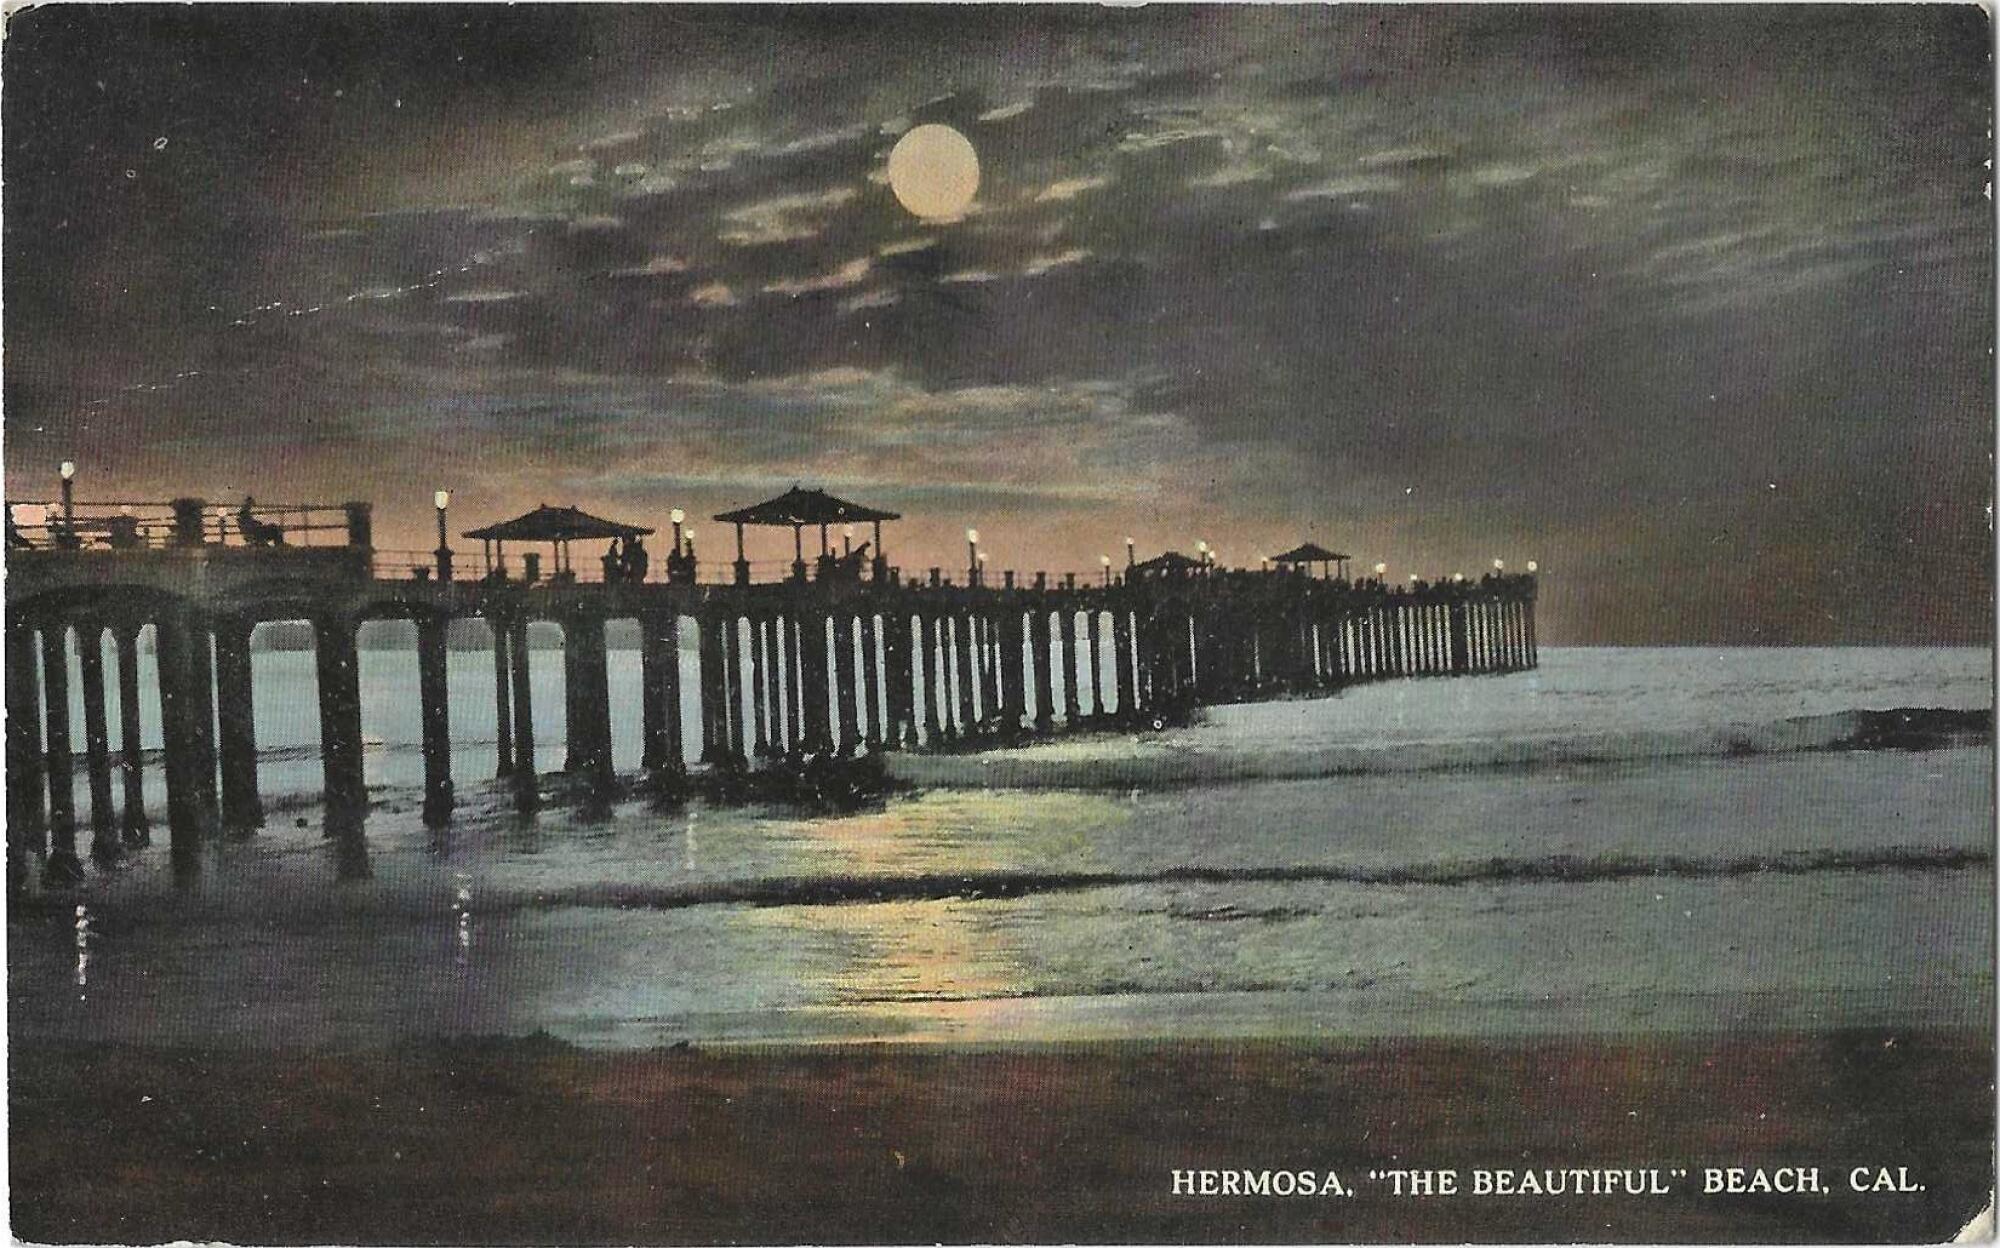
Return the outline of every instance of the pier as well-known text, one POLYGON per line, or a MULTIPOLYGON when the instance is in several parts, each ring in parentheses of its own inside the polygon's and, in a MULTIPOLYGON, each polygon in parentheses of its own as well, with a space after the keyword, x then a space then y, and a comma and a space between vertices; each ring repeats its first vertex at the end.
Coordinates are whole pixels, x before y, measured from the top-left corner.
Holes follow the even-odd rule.
POLYGON ((884 554, 882 523, 901 518, 805 490, 715 518, 736 528, 736 560, 704 566, 676 510, 669 552, 657 569, 568 557, 571 542, 649 536, 654 530, 551 507, 465 535, 482 542, 482 566, 464 567, 446 532, 446 495, 437 496, 438 548, 419 552, 377 550, 369 503, 225 507, 189 497, 162 504, 76 502, 66 482, 60 502, 9 503, 5 637, 9 877, 20 879, 32 854, 50 884, 82 878, 81 830, 99 864, 148 841, 162 813, 175 862, 190 862, 204 838, 262 824, 250 640, 259 622, 306 621, 312 626, 326 816, 358 823, 368 804, 356 637, 363 622, 392 618, 415 623, 426 823, 448 824, 460 780, 500 779, 524 812, 546 798, 535 755, 528 625, 559 626, 565 675, 566 771, 586 793, 608 799, 623 781, 613 771, 606 624, 636 620, 641 640, 640 714, 645 779, 670 792, 694 769, 754 771, 779 759, 847 758, 885 751, 1000 749, 1068 732, 1152 728, 1214 703, 1330 694, 1363 681, 1518 671, 1536 666, 1534 570, 1398 584, 1346 575, 1347 556, 1307 546, 1262 569, 1224 569, 1207 555, 1164 554, 1087 574, 987 573, 974 530, 959 580, 937 567, 908 572, 884 554), (446 627, 475 617, 491 628, 498 777, 453 776, 446 627), (144 809, 138 664, 140 630, 155 630, 166 810, 144 809), (791 527, 794 560, 762 566, 745 559, 745 526, 791 527), (685 637, 697 652, 697 722, 684 722, 680 652, 685 637), (70 653, 79 657, 84 722, 71 723, 70 653), (534 551, 509 562, 507 542, 550 545, 548 568, 534 551), (115 752, 105 690, 114 678, 119 692, 115 752), (87 780, 84 812, 75 801, 79 746, 87 780), (853 548, 854 525, 869 525, 870 541, 853 548), (116 640, 108 673, 102 639, 116 640))

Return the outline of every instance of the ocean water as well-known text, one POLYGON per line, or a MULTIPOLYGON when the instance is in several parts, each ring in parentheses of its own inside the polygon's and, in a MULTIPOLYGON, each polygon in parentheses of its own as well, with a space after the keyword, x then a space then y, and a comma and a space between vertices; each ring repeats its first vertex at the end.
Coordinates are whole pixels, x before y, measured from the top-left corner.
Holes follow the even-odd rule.
MULTIPOLYGON (((198 878, 175 882, 160 844, 89 880, 73 901, 30 897, 9 922, 10 1022, 16 1036, 348 1047, 437 1035, 552 1033, 585 1045, 809 1043, 836 1040, 976 1044, 1142 1037, 1628 1032, 1982 1022, 1993 1010, 1992 749, 1827 752, 1824 736, 1781 726, 1866 709, 1990 706, 1990 655, 1972 650, 1548 650, 1537 673, 1372 685, 1325 699, 1216 708, 1194 724, 1160 733, 1106 734, 989 755, 897 758, 922 789, 853 815, 626 801, 602 819, 560 807, 518 817, 492 785, 491 658, 453 655, 455 764, 464 809, 447 835, 420 827, 413 658, 364 654, 364 726, 377 802, 362 839, 327 840, 319 824, 310 655, 257 656, 262 783, 275 813, 259 835, 206 847, 198 878)), ((613 653, 614 733, 621 768, 637 764, 636 655, 613 653)), ((560 765, 560 662, 538 654, 536 704, 543 767, 560 765)))

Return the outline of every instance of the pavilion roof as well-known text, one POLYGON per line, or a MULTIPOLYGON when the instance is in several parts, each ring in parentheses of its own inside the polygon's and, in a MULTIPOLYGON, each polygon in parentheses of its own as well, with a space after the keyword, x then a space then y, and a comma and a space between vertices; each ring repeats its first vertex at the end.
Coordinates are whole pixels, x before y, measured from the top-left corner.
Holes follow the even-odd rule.
POLYGON ((1142 572, 1182 570, 1203 567, 1202 562, 1176 551, 1169 550, 1157 556, 1137 563, 1133 569, 1142 572))
POLYGON ((1330 551, 1314 543, 1307 542, 1285 553, 1272 557, 1272 562, 1282 564, 1305 564, 1349 560, 1351 555, 1330 551))
POLYGON ((841 523, 898 520, 901 514, 872 508, 836 497, 818 489, 803 489, 795 485, 784 494, 757 504, 715 515, 715 521, 747 525, 798 526, 841 523))
POLYGON ((518 517, 463 533, 464 538, 480 540, 551 542, 628 537, 652 534, 654 529, 610 520, 588 514, 574 507, 551 507, 545 504, 518 517))

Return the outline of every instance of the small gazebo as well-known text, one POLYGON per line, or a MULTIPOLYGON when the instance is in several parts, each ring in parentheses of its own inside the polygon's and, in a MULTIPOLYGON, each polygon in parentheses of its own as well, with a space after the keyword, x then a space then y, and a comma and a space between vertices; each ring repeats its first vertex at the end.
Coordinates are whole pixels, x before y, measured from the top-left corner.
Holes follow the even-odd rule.
POLYGON ((1201 574, 1210 566, 1203 561, 1169 549, 1160 555, 1135 563, 1128 568, 1127 574, 1128 580, 1148 580, 1179 579, 1201 574))
POLYGON ((552 576, 573 579, 569 545, 574 541, 629 539, 654 533, 654 529, 600 518, 573 507, 551 507, 544 504, 531 511, 515 518, 463 533, 463 537, 483 541, 488 572, 497 566, 504 572, 505 564, 504 542, 548 543, 552 549, 552 576))
POLYGON ((1340 579, 1347 579, 1347 562, 1352 558, 1348 554, 1331 551, 1314 543, 1307 542, 1295 548, 1271 558, 1274 564, 1305 568, 1315 564, 1321 565, 1323 576, 1330 571, 1340 579))
POLYGON ((794 579, 805 579, 806 567, 803 551, 803 530, 811 525, 819 528, 821 563, 833 561, 828 535, 829 525, 865 522, 873 524, 873 569, 878 580, 886 576, 887 563, 882 546, 881 522, 901 519, 900 514, 851 502, 818 489, 802 489, 796 483, 787 492, 764 502, 714 515, 715 520, 735 525, 738 581, 748 581, 748 563, 744 548, 745 526, 792 527, 795 540, 794 579))

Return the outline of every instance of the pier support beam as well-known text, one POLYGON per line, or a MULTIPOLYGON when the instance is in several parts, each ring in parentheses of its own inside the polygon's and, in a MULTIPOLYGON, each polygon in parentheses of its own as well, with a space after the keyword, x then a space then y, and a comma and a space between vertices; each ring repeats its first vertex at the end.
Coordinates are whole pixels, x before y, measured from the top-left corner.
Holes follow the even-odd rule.
POLYGON ((1102 665, 1102 620, 1100 610, 1094 607, 1086 613, 1087 645, 1092 703, 1091 719, 1102 720, 1106 714, 1102 665))
POLYGON ((828 617, 821 611, 809 608, 799 614, 801 700, 803 705, 803 748, 809 753, 820 754, 830 752, 833 747, 829 683, 828 617))
POLYGON ((448 681, 447 619, 440 617, 425 617, 417 622, 417 648, 424 784, 423 823, 435 828, 449 823, 456 802, 452 775, 448 681))
POLYGON ((5 681, 8 841, 11 852, 17 845, 22 851, 46 852, 47 843, 44 760, 41 707, 41 682, 36 660, 37 636, 29 627, 10 626, 5 633, 5 681))
POLYGON ((139 624, 125 624, 114 627, 118 685, 120 692, 120 768, 122 783, 121 837, 127 848, 150 844, 149 824, 145 808, 144 789, 144 757, 139 700, 138 642, 139 624))
POLYGON ((504 620, 488 616, 487 621, 492 640, 495 690, 497 766, 496 779, 510 778, 514 769, 514 737, 510 680, 509 634, 504 620))
POLYGON ((356 637, 357 621, 339 616, 322 616, 313 621, 315 640, 325 800, 329 814, 338 817, 362 814, 367 808, 363 755, 356 637))
POLYGON ((200 843, 213 828, 212 812, 204 803, 199 739, 212 731, 212 722, 200 716, 200 702, 191 687, 196 678, 192 650, 197 639, 206 645, 206 635, 194 629, 189 610, 171 607, 156 619, 156 647, 171 858, 177 874, 185 874, 197 866, 200 843))
POLYGON ((574 718, 569 726, 572 756, 593 797, 608 797, 614 786, 609 698, 608 661, 603 616, 579 612, 563 621, 566 652, 573 656, 568 668, 575 681, 575 691, 568 704, 574 718))
POLYGON ((671 776, 684 775, 685 766, 681 702, 681 684, 678 616, 668 611, 642 617, 642 723, 646 738, 642 763, 649 772, 671 776))
POLYGON ((1073 604, 1065 599, 1058 614, 1058 632, 1061 660, 1063 668, 1063 699, 1065 728, 1075 728, 1081 717, 1081 711, 1078 687, 1078 653, 1075 610, 1073 604))
POLYGON ((722 762, 727 753, 725 748, 727 717, 723 671, 724 662, 720 612, 710 609, 701 612, 697 617, 698 636, 697 641, 699 693, 701 712, 701 746, 698 761, 711 766, 722 762))
POLYGON ((913 742, 914 727, 911 723, 911 709, 914 703, 910 634, 910 616, 901 593, 892 596, 883 618, 883 652, 887 671, 884 691, 887 721, 884 733, 884 749, 900 749, 913 742))
POLYGON ((104 631, 102 623, 88 618, 78 621, 76 630, 85 726, 84 737, 92 835, 91 850, 93 859, 103 865, 117 860, 121 851, 113 800, 103 656, 102 651, 104 631))
POLYGON ((928 606, 923 606, 918 612, 918 630, 920 667, 923 679, 924 717, 923 723, 925 744, 934 749, 943 738, 943 725, 940 714, 941 696, 938 675, 940 669, 938 641, 939 634, 937 614, 928 606))
POLYGON ((769 666, 766 656, 766 644, 769 632, 767 619, 753 614, 749 619, 749 643, 751 674, 749 696, 754 737, 753 750, 756 757, 763 758, 772 755, 771 734, 768 709, 775 708, 775 701, 770 698, 769 666))
POLYGON ((48 624, 41 631, 44 690, 44 719, 47 742, 46 759, 49 801, 49 853, 43 872, 45 881, 60 886, 81 881, 82 869, 76 851, 76 826, 73 789, 73 760, 71 743, 67 645, 68 622, 48 624))
POLYGON ((878 655, 879 633, 875 606, 871 603, 864 607, 860 619, 863 735, 871 753, 882 749, 886 735, 881 699, 881 664, 878 655))
POLYGON ((750 745, 744 714, 741 620, 731 609, 722 616, 723 690, 726 712, 724 749, 732 762, 744 763, 750 745))
POLYGON ((859 730, 855 662, 855 618, 844 608, 830 615, 832 638, 829 660, 839 718, 839 755, 847 758, 854 754, 859 741, 859 730))
POLYGON ((1132 613, 1128 604, 1120 602, 1114 610, 1112 617, 1112 641, 1114 668, 1114 682, 1120 718, 1129 721, 1135 717, 1138 709, 1137 686, 1137 657, 1134 652, 1133 640, 1132 613))
POLYGON ((997 624, 1001 695, 1000 731, 1003 739, 1017 739, 1024 729, 1026 680, 1023 612, 1019 604, 1010 600, 1000 615, 997 624))
POLYGON ((224 829, 234 832, 246 832, 262 825, 264 817, 258 782, 257 742, 255 735, 250 621, 228 619, 218 624, 215 635, 221 781, 221 813, 224 829))
POLYGON ((957 720, 961 734, 970 736, 977 734, 978 722, 974 686, 975 645, 972 630, 973 616, 966 612, 956 612, 949 619, 950 635, 948 639, 957 710, 957 720))
POLYGON ((517 617, 505 620, 514 723, 514 762, 513 777, 514 803, 517 810, 525 812, 537 809, 539 805, 539 779, 535 745, 527 620, 517 617))
POLYGON ((1050 607, 1045 598, 1038 596, 1033 600, 1029 624, 1030 654, 1036 698, 1034 728, 1037 733, 1050 733, 1053 728, 1053 689, 1051 659, 1051 634, 1050 607))

